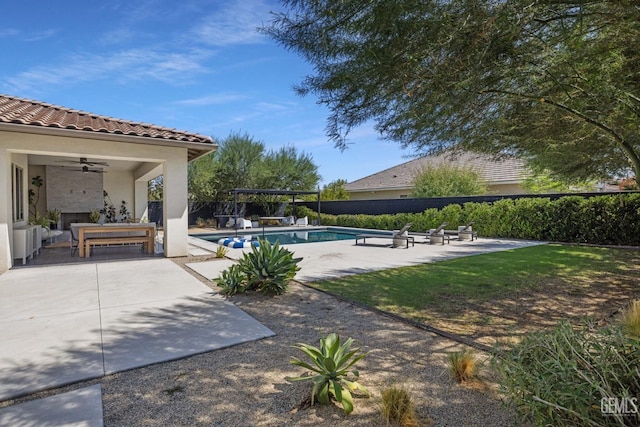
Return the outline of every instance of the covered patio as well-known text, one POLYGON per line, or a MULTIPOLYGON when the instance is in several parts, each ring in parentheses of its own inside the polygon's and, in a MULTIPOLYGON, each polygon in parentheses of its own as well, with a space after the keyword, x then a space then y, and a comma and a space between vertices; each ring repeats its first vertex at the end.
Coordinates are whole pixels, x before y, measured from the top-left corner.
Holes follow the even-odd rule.
POLYGON ((18 263, 18 259, 37 253, 35 240, 31 217, 43 216, 54 209, 62 213, 56 228, 65 230, 71 222, 88 222, 92 212, 100 211, 112 215, 108 220, 148 222, 148 182, 161 175, 163 179, 163 195, 162 242, 164 255, 168 257, 186 256, 187 252, 188 217, 187 196, 187 163, 218 148, 210 137, 189 132, 107 117, 31 100, 0 95, 0 188, 4 189, 4 203, 0 204, 0 274, 18 263))

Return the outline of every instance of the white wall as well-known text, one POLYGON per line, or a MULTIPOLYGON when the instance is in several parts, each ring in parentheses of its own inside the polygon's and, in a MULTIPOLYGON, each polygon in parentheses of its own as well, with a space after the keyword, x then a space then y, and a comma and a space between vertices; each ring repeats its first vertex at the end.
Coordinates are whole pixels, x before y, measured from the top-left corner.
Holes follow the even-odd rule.
POLYGON ((13 228, 27 225, 28 221, 28 178, 29 174, 28 165, 28 157, 23 154, 13 154, 6 149, 0 146, 0 189, 4 187, 5 191, 0 191, 0 194, 4 193, 3 203, 0 206, 0 273, 5 271, 13 265, 12 246, 13 248, 13 228), (24 215, 25 220, 13 223, 12 171, 12 164, 23 168, 23 187, 25 190, 23 196, 24 215))
POLYGON ((126 207, 132 219, 135 217, 135 208, 133 172, 129 171, 114 171, 114 173, 111 172, 103 174, 103 186, 115 208, 118 215, 119 213, 122 202, 126 201, 126 207))

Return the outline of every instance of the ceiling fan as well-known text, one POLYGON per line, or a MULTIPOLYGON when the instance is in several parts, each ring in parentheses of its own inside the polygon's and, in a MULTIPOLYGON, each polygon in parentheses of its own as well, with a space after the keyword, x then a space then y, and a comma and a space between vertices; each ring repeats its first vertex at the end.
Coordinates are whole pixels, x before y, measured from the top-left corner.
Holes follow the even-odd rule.
POLYGON ((88 167, 101 166, 109 166, 109 164, 105 162, 95 161, 88 161, 88 159, 83 157, 82 157, 78 160, 80 161, 70 160, 61 160, 57 162, 72 163, 77 163, 84 166, 88 167))
POLYGON ((85 165, 81 167, 83 168, 75 168, 61 167, 63 168, 70 171, 74 171, 86 173, 97 173, 101 174, 106 173, 108 172, 101 169, 90 169, 89 166, 85 165))

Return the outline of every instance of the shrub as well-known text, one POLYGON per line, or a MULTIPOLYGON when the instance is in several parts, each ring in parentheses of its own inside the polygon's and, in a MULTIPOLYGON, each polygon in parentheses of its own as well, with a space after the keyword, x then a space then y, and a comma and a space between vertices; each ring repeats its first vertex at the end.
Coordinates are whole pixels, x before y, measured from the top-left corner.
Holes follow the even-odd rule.
POLYGON ((268 240, 260 240, 260 246, 252 246, 250 253, 244 253, 243 258, 239 263, 240 269, 246 276, 247 282, 246 290, 258 290, 267 294, 278 295, 282 294, 287 291, 288 281, 294 277, 296 272, 300 269, 297 265, 303 258, 293 258, 293 253, 280 246, 278 242, 272 245, 268 240))
MULTIPOLYGON (((411 214, 403 213, 392 215, 341 215, 337 216, 322 214, 322 224, 350 227, 392 230, 400 228, 409 221, 413 223, 412 232, 425 232, 438 226, 443 222, 448 222, 451 228, 474 221, 474 228, 480 236, 510 238, 545 240, 574 243, 630 245, 640 246, 640 192, 631 194, 609 195, 586 198, 579 196, 568 196, 552 201, 548 198, 534 198, 504 199, 491 203, 466 202, 462 208, 456 204, 449 205, 441 210, 430 208, 421 213, 411 214)), ((309 218, 315 218, 315 214, 309 214, 309 218)))
POLYGON ((397 423, 406 427, 416 427, 420 426, 416 412, 415 405, 409 393, 404 387, 392 386, 382 390, 381 395, 382 399, 380 409, 384 420, 388 423, 397 423))
POLYGON ((463 382, 473 380, 477 378, 479 369, 479 363, 472 351, 469 349, 466 350, 450 353, 448 358, 449 366, 449 370, 453 378, 458 382, 463 382))
POLYGON ((367 354, 358 354, 360 348, 352 349, 353 339, 349 338, 341 345, 339 334, 332 333, 320 339, 320 347, 299 343, 296 347, 307 355, 311 359, 312 364, 307 363, 293 356, 290 363, 307 369, 313 374, 296 377, 286 377, 289 382, 309 380, 313 382, 311 397, 312 405, 316 399, 323 404, 329 403, 331 397, 341 404, 346 414, 353 412, 353 399, 350 391, 360 390, 369 398, 370 394, 367 389, 358 383, 359 373, 356 369, 348 370, 367 354), (349 374, 353 375, 353 379, 349 379, 349 374))
POLYGON ((638 425, 640 418, 638 413, 608 413, 612 402, 640 397, 640 377, 637 370, 640 365, 640 339, 626 335, 620 325, 597 329, 587 326, 575 329, 568 322, 562 322, 554 330, 531 334, 526 337, 502 358, 495 358, 494 363, 501 378, 501 386, 511 399, 521 418, 526 419, 536 425, 573 426, 582 425, 638 425))
POLYGON ((622 320, 622 325, 626 334, 632 337, 640 338, 640 300, 635 300, 623 311, 622 320))
POLYGON ((287 289, 289 280, 293 278, 299 269, 297 265, 303 258, 293 258, 293 253, 279 246, 277 242, 272 245, 268 240, 261 240, 259 246, 252 246, 251 252, 243 254, 243 258, 236 264, 221 272, 220 276, 216 281, 217 285, 222 288, 222 293, 229 296, 248 291, 255 290, 261 291, 267 294, 276 295, 283 294, 287 289))
POLYGON ((228 251, 228 248, 224 246, 221 246, 219 245, 216 250, 216 257, 219 258, 223 258, 227 255, 228 251))
POLYGON ((216 280, 216 284, 221 288, 221 292, 225 295, 230 296, 240 293, 245 292, 245 281, 246 277, 238 264, 234 264, 229 268, 221 272, 220 277, 216 280))

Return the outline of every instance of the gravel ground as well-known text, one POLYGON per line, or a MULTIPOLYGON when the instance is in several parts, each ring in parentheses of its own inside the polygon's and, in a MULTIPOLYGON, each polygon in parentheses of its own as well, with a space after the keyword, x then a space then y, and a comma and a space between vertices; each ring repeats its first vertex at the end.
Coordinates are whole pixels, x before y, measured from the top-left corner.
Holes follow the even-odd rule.
MULTIPOLYGON (((450 378, 446 367, 447 353, 464 348, 457 343, 352 305, 298 284, 292 284, 289 293, 275 298, 254 294, 234 297, 230 300, 277 334, 273 337, 179 360, 112 375, 101 379, 105 426, 369 426, 384 425, 378 410, 380 390, 389 385, 401 385, 410 390, 423 425, 450 426, 514 426, 514 414, 502 405, 495 391, 495 385, 485 376, 482 384, 458 384, 450 378), (355 411, 347 416, 338 405, 318 405, 304 407, 312 389, 310 383, 288 383, 284 377, 302 375, 305 369, 289 364, 291 356, 306 357, 292 346, 300 342, 318 344, 319 337, 335 331, 344 338, 353 337, 368 355, 356 365, 360 372, 360 381, 372 394, 371 398, 354 399, 355 411)), ((213 288, 211 283, 192 273, 213 288)), ((184 265, 185 259, 177 262, 184 265)))
MULTIPOLYGON (((106 427, 119 426, 386 426, 379 412, 380 391, 390 385, 403 386, 411 392, 422 426, 516 426, 514 413, 502 405, 487 367, 482 372, 481 382, 470 384, 457 384, 449 375, 446 362, 449 352, 465 349, 461 344, 340 300, 294 282, 287 294, 269 298, 260 294, 239 295, 229 299, 277 334, 272 337, 190 357, 180 360, 158 364, 34 394, 12 401, 3 401, 1 407, 66 392, 95 384, 102 385, 104 423, 106 427), (371 392, 372 398, 354 398, 355 411, 347 416, 337 404, 308 406, 311 384, 307 382, 288 383, 284 377, 303 375, 305 369, 289 364, 292 355, 305 360, 304 354, 292 346, 300 342, 318 345, 319 338, 335 331, 344 339, 352 337, 367 356, 355 365, 360 372, 360 383, 371 392)), ((212 258, 192 256, 173 260, 191 274, 216 291, 216 285, 183 266, 188 263, 212 258)), ((487 354, 477 354, 480 358, 487 359, 487 354)))

